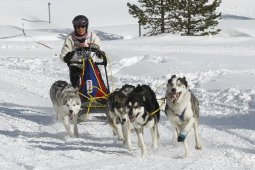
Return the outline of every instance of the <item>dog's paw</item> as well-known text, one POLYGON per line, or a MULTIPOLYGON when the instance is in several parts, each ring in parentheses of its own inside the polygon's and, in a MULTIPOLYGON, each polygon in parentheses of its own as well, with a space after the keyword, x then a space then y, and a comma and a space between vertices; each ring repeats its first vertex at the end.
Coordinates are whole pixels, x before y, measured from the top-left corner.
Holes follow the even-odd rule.
POLYGON ((178 136, 177 141, 180 142, 184 142, 185 139, 187 135, 183 133, 180 133, 178 136))
POLYGON ((196 149, 198 150, 202 150, 202 146, 200 145, 196 145, 195 148, 196 149))
POLYGON ((77 138, 79 137, 79 134, 78 133, 74 133, 74 137, 77 138))

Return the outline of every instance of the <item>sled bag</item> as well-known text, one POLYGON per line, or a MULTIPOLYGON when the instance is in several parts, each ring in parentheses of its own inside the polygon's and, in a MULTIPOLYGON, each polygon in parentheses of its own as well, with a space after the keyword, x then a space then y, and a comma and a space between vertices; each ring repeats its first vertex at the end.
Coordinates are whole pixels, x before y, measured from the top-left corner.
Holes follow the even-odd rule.
POLYGON ((92 60, 93 59, 86 59, 85 62, 81 79, 81 84, 79 92, 83 94, 84 95, 83 98, 81 94, 81 97, 82 101, 92 97, 104 97, 108 94, 108 90, 106 87, 101 75, 100 71, 98 67, 92 60), (84 97, 85 96, 87 97, 84 97))

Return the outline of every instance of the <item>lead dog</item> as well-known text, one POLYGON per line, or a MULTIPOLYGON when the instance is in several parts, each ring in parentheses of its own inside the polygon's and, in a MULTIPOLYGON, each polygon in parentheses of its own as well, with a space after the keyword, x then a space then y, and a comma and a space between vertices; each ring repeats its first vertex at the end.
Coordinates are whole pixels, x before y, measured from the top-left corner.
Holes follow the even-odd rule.
POLYGON ((78 129, 77 125, 78 113, 81 107, 81 101, 77 91, 69 84, 67 82, 59 80, 60 81, 57 81, 51 86, 50 91, 50 96, 53 106, 58 118, 60 117, 69 136, 72 137, 78 137, 78 129), (73 121, 73 130, 71 127, 71 121, 73 121))
POLYGON ((125 111, 125 109, 127 97, 129 94, 135 87, 135 86, 130 85, 126 84, 120 89, 115 90, 113 93, 112 92, 109 96, 107 104, 108 108, 108 112, 106 113, 109 125, 112 127, 114 135, 117 135, 118 139, 124 143, 128 145, 128 147, 130 151, 132 147, 130 137, 130 128, 131 130, 129 119, 125 111))
POLYGON ((185 139, 193 126, 195 134, 196 149, 200 149, 202 148, 198 134, 198 128, 199 108, 199 104, 198 100, 194 95, 188 88, 188 84, 185 77, 181 78, 180 77, 176 77, 176 75, 173 75, 168 81, 167 85, 166 96, 166 105, 165 112, 171 123, 173 127, 174 135, 174 142, 178 141, 179 142, 183 142, 185 147, 185 155, 187 158, 189 150, 185 139))
POLYGON ((159 104, 158 103, 156 99, 156 96, 152 89, 147 85, 141 85, 143 86, 138 85, 128 96, 128 98, 126 104, 126 113, 128 113, 128 118, 129 116, 130 121, 134 128, 138 137, 139 146, 141 147, 142 156, 146 155, 146 147, 143 136, 143 131, 144 127, 146 127, 150 129, 151 133, 153 146, 154 150, 156 150, 158 146, 159 135, 158 130, 158 123, 160 116, 159 104))

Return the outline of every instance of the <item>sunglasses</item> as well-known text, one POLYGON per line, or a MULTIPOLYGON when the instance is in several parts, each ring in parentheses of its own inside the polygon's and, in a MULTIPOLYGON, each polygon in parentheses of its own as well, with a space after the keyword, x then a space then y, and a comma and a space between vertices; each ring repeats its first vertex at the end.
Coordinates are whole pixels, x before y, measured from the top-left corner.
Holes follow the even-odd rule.
POLYGON ((87 26, 84 24, 80 24, 75 27, 77 28, 85 28, 87 26))

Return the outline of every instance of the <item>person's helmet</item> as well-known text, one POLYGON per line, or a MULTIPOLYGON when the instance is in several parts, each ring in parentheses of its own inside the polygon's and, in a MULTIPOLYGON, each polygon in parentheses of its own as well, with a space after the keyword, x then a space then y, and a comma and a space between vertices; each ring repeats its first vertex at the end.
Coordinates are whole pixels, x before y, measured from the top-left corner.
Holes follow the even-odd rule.
POLYGON ((85 28, 88 29, 89 21, 87 17, 83 15, 79 15, 75 17, 72 22, 74 29, 76 29, 76 27, 83 26, 87 27, 85 28))

